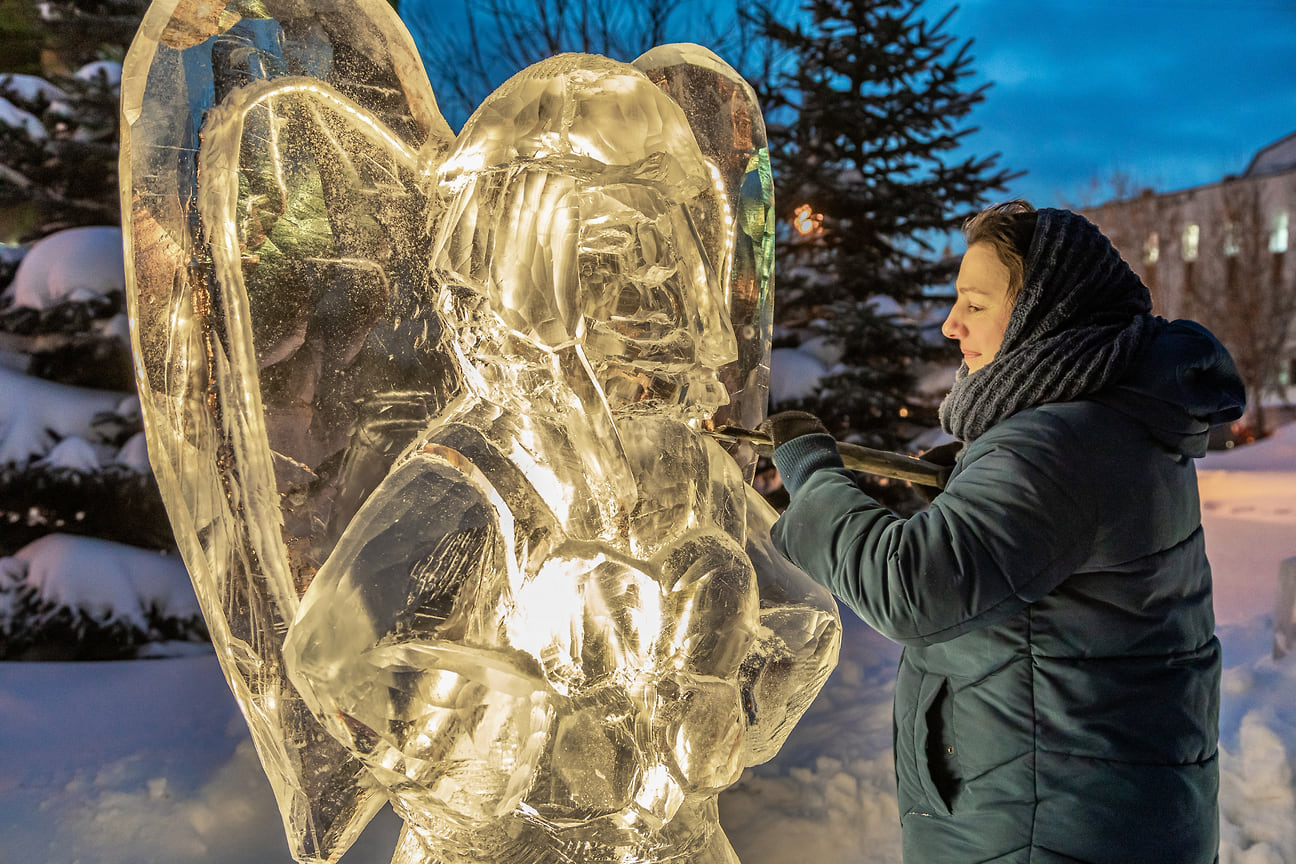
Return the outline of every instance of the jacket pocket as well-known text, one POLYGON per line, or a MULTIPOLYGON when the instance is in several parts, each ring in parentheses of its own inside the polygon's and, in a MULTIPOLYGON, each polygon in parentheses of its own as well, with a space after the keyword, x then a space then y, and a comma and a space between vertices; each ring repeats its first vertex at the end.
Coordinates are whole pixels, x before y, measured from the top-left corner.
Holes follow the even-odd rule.
POLYGON ((938 676, 924 676, 920 684, 919 697, 915 719, 914 750, 918 779, 925 798, 936 815, 948 816, 952 814, 962 781, 954 735, 952 694, 947 680, 938 676))

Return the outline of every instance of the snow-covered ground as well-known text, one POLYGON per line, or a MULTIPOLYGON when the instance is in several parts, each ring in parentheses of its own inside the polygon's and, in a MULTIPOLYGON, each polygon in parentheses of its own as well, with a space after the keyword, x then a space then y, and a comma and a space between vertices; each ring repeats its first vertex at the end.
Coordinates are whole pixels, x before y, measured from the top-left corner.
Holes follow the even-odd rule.
MULTIPOLYGON (((275 805, 242 722, 211 654, 99 664, 0 664, 0 862, 79 864, 268 864, 289 861, 275 805)), ((1263 442, 1208 456, 1201 465, 1203 508, 1215 573, 1219 632, 1225 647, 1221 733, 1223 864, 1296 864, 1296 809, 1292 773, 1296 742, 1296 656, 1271 659, 1272 621, 1278 566, 1296 552, 1296 424, 1263 442)), ((721 796, 722 820, 744 864, 895 862, 900 860, 890 741, 892 674, 899 650, 847 614, 842 660, 824 691, 775 761, 748 772, 738 786, 721 796)), ((344 859, 344 864, 387 862, 399 825, 389 811, 383 811, 344 859)))

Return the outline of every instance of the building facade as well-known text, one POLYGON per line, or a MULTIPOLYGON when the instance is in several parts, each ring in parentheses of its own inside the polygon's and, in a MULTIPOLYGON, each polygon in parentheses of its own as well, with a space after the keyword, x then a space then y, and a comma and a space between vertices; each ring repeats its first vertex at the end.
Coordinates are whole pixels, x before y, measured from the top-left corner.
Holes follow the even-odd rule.
POLYGON ((1163 194, 1146 191, 1136 197, 1110 202, 1081 211, 1105 232, 1150 289, 1156 313, 1169 318, 1193 318, 1210 328, 1230 350, 1248 387, 1248 421, 1261 434, 1267 431, 1276 408, 1289 408, 1296 385, 1296 247, 1296 136, 1296 132, 1260 150, 1242 175, 1211 184, 1163 194))

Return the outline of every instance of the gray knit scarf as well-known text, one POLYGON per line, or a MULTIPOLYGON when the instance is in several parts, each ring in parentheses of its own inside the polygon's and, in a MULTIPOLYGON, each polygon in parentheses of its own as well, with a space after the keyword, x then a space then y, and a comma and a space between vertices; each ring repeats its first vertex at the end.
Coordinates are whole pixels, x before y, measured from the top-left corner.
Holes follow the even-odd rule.
POLYGON ((972 375, 964 363, 939 411, 942 429, 961 440, 971 441, 1014 413, 1039 404, 1072 400, 1097 391, 1120 376, 1130 365, 1152 332, 1150 293, 1103 234, 1084 217, 1066 210, 1042 209, 1037 212, 1037 225, 1025 262, 1024 280, 996 358, 972 375))

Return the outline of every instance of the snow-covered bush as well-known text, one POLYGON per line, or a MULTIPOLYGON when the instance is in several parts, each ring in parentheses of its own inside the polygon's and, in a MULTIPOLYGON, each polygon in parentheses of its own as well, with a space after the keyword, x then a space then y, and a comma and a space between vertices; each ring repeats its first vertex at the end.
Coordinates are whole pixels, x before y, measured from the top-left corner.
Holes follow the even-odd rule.
POLYGON ((773 350, 770 365, 769 398, 772 403, 793 403, 805 401, 814 397, 822 380, 828 373, 824 362, 812 353, 799 347, 781 347, 773 350))
POLYGON ((28 136, 33 139, 42 140, 48 137, 48 133, 41 121, 34 115, 17 107, 7 99, 0 97, 0 124, 20 129, 28 136))
POLYGON ((109 659, 135 657, 144 647, 170 642, 203 642, 208 637, 185 567, 178 557, 102 539, 55 533, 36 539, 9 558, 0 558, 0 660, 71 659, 109 659))
POLYGON ((0 368, 0 465, 24 465, 47 454, 59 441, 72 437, 107 444, 95 429, 96 420, 106 415, 113 415, 128 394, 66 385, 23 374, 6 368, 0 368))
MULTIPOLYGON (((116 176, 120 64, 96 60, 75 74, 47 80, 31 75, 0 75, 0 204, 8 210, 6 232, 25 242, 60 228, 99 224, 119 224, 116 176), (19 214, 26 214, 25 224, 13 224, 19 214)), ((0 237, 9 242, 13 236, 0 237)))
POLYGON ((5 294, 14 307, 43 310, 65 303, 92 302, 98 298, 124 292, 124 275, 122 233, 118 226, 91 226, 62 230, 35 242, 21 260, 11 283, 5 294))
POLYGON ((98 60, 85 65, 75 73, 75 77, 79 80, 90 82, 102 81, 106 85, 119 88, 122 74, 122 67, 120 63, 108 60, 98 60))
POLYGON ((0 88, 24 102, 31 104, 54 104, 68 97, 63 90, 37 75, 5 73, 0 75, 0 88))
POLYGON ((124 271, 121 228, 110 226, 91 226, 60 230, 27 246, 6 246, 0 260, 0 295, 0 349, 19 350, 31 356, 29 372, 39 377, 110 389, 132 388, 128 325, 124 310, 124 271))
POLYGON ((129 348, 120 229, 109 225, 63 229, 23 246, 6 246, 0 274, 0 659, 113 659, 167 651, 159 643, 204 641, 206 634, 187 575, 175 550, 167 516, 149 466, 129 348))

